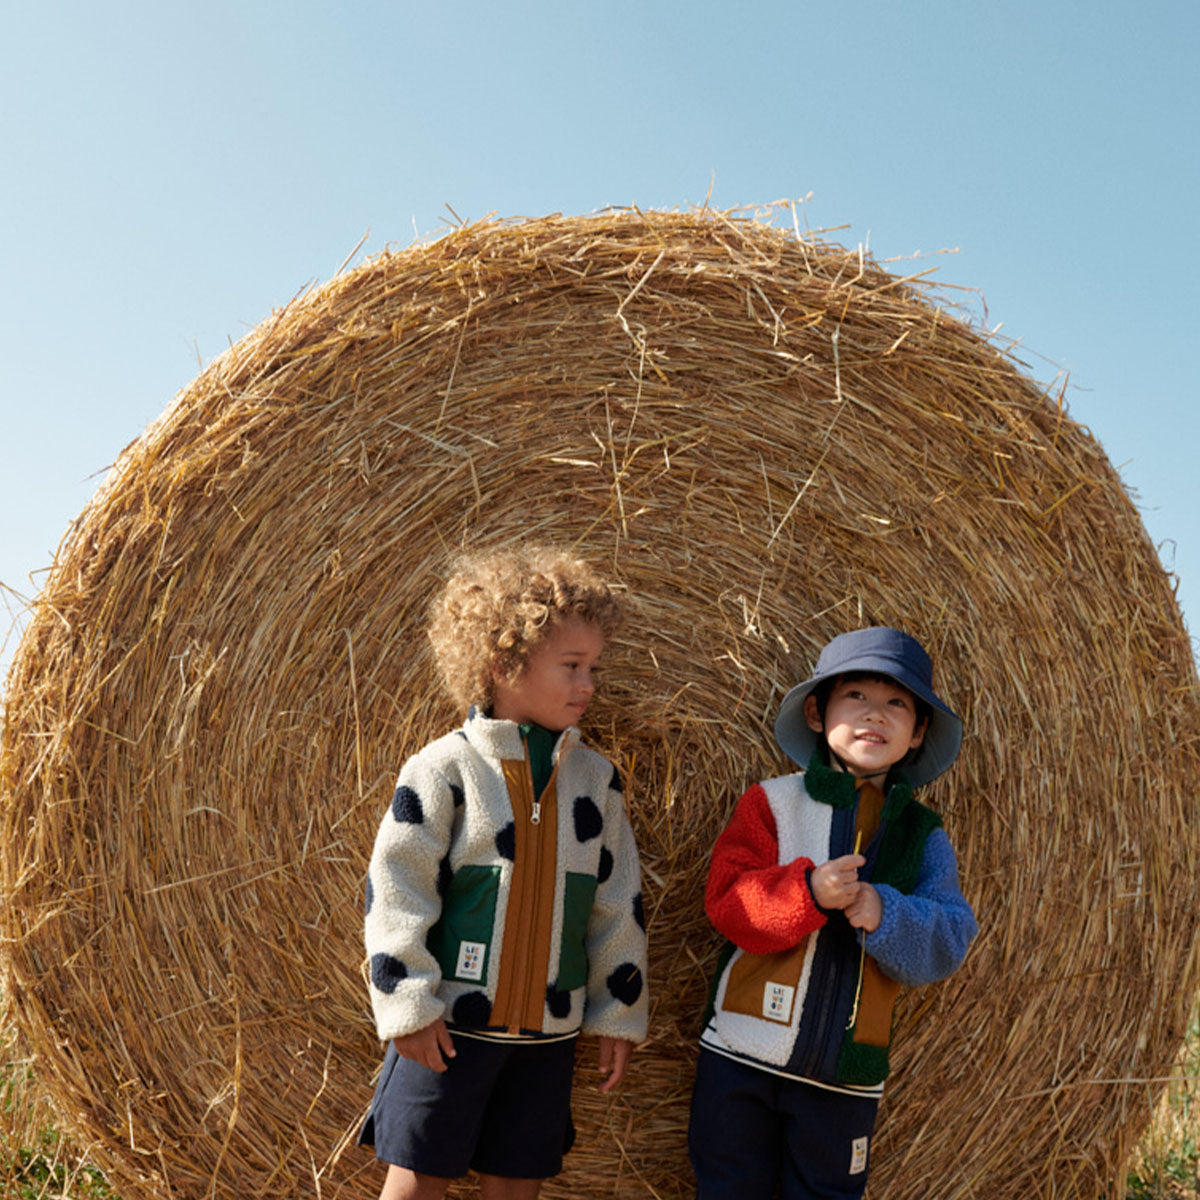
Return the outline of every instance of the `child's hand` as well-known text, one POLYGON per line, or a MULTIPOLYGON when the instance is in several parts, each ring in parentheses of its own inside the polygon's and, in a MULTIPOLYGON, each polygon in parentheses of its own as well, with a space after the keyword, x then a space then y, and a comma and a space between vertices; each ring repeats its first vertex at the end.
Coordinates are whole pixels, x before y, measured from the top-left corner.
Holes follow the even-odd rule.
POLYGON ((860 854, 850 854, 826 861, 813 869, 810 875, 810 885, 814 898, 819 906, 825 909, 844 909, 855 899, 859 886, 856 870, 865 864, 866 858, 860 854))
POLYGON ((395 1038, 393 1043, 399 1055, 439 1073, 447 1069, 446 1059, 455 1057, 456 1053, 451 1036, 443 1020, 439 1018, 427 1026, 411 1034, 395 1038))
POLYGON ((844 910, 845 915, 852 927, 863 929, 867 933, 874 932, 879 926, 882 916, 882 902, 877 890, 870 883, 862 882, 858 886, 858 892, 844 910))
POLYGON ((619 1085, 625 1074, 634 1046, 631 1041, 605 1036, 599 1038, 599 1068, 602 1073, 608 1073, 606 1078, 598 1087, 599 1093, 606 1093, 619 1085))

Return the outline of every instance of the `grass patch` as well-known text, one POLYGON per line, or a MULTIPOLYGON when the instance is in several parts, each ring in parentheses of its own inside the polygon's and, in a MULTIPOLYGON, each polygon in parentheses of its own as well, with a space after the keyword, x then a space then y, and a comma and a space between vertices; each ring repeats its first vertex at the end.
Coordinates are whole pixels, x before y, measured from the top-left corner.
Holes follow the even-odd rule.
POLYGON ((119 1200, 116 1193, 109 1188, 101 1172, 84 1164, 70 1163, 61 1157, 59 1137, 52 1132, 46 1131, 39 1136, 40 1146, 14 1148, 6 1144, 1 1152, 5 1160, 0 1165, 0 1182, 4 1195, 12 1200, 119 1200))
POLYGON ((101 1172, 83 1161, 74 1153, 55 1129, 53 1115, 37 1097, 28 1061, 20 1055, 2 996, 0 996, 0 1194, 7 1200, 119 1200, 118 1195, 109 1188, 101 1172))
POLYGON ((1177 1079, 1169 1085, 1155 1118, 1134 1155, 1127 1180, 1127 1200, 1200 1200, 1200 1005, 1192 1020, 1178 1064, 1177 1079))

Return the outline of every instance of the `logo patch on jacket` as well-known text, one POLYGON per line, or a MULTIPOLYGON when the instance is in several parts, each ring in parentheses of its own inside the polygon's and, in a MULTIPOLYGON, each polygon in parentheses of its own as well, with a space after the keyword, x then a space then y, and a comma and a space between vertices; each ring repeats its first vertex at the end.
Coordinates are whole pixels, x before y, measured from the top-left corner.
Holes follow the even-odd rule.
POLYGON ((486 952, 486 943, 465 940, 460 942, 458 959, 455 974, 458 978, 476 981, 481 980, 484 960, 486 952))
POLYGON ((780 1022, 786 1024, 790 1022, 795 994, 795 988, 782 983, 768 981, 764 988, 762 1014, 764 1018, 780 1022))

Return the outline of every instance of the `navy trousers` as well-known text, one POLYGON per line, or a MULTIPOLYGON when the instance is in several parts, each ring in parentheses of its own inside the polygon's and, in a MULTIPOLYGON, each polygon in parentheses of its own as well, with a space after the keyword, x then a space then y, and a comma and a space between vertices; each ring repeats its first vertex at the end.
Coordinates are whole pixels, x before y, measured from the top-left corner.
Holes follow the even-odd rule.
POLYGON ((689 1152, 697 1180, 697 1200, 800 1200, 860 1200, 866 1185, 868 1151, 878 1105, 877 1098, 848 1095, 773 1074, 702 1048, 693 1095, 689 1132, 689 1152))

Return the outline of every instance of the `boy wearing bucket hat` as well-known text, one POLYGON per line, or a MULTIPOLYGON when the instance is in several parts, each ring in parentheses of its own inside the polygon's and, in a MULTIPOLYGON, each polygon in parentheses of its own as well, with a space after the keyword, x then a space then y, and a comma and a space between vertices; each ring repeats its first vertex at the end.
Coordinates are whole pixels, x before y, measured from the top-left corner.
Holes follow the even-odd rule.
POLYGON ((823 649, 812 677, 785 695, 775 725, 776 742, 803 771, 754 785, 743 795, 715 846, 706 891, 706 911, 729 944, 722 956, 701 1044, 688 1139, 700 1200, 811 1200, 855 1200, 863 1195, 876 1110, 888 1069, 893 1006, 901 985, 921 987, 956 970, 978 928, 959 886, 954 853, 937 814, 914 799, 913 788, 933 780, 953 764, 962 741, 962 721, 933 690, 930 658, 916 640, 895 628, 875 627, 838 635, 823 649))

